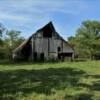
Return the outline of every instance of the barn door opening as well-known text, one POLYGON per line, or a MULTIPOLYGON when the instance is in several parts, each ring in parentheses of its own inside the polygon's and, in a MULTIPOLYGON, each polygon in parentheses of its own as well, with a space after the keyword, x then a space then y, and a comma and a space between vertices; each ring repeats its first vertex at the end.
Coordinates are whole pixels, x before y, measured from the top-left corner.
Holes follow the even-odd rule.
POLYGON ((44 61, 44 53, 41 53, 40 56, 41 61, 44 61))
POLYGON ((58 59, 61 60, 61 54, 60 56, 61 48, 62 47, 58 47, 57 49, 58 53, 58 59))
POLYGON ((58 54, 61 50, 61 47, 58 47, 58 54))
POLYGON ((33 53, 34 61, 37 61, 37 52, 35 52, 33 53))
POLYGON ((25 44, 21 51, 21 56, 22 60, 28 61, 27 60, 29 59, 31 52, 31 45, 29 41, 26 45, 25 44))

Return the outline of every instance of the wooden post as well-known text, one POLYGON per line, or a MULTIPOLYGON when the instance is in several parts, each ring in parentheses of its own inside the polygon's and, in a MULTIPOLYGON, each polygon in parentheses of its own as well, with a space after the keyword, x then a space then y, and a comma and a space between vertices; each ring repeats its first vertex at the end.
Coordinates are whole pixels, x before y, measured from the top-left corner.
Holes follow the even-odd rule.
POLYGON ((48 37, 48 57, 49 59, 49 55, 50 45, 50 41, 48 37))
POLYGON ((74 61, 74 51, 72 54, 72 61, 74 61))
POLYGON ((32 55, 31 53, 32 60, 33 62, 33 52, 34 46, 33 48, 34 43, 33 45, 34 40, 33 42, 33 35, 32 37, 32 41, 31 45, 32 49, 32 55))

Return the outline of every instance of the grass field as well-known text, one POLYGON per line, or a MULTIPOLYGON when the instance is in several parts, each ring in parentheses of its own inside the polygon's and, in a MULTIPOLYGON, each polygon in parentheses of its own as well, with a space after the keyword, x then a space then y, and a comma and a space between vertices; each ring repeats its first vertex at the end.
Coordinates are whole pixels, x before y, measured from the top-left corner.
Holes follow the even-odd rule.
POLYGON ((4 62, 0 62, 0 100, 100 100, 100 61, 87 61, 85 62, 70 62, 50 63, 37 63, 33 64, 31 63, 27 63, 13 64, 4 62))

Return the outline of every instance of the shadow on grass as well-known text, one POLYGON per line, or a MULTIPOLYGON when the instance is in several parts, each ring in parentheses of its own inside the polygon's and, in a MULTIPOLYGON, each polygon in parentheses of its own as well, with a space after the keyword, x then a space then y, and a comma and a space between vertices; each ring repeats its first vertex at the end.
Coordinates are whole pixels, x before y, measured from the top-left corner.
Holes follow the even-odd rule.
MULTIPOLYGON (((87 88, 91 90, 100 91, 100 80, 98 81, 92 82, 92 84, 80 83, 77 84, 78 86, 87 88)), ((100 79, 100 75, 86 75, 85 73, 85 78, 92 77, 90 78, 100 79)))
MULTIPOLYGON (((15 62, 12 60, 0 60, 0 65, 8 66, 8 65, 12 66, 17 65, 29 65, 33 64, 33 62, 27 62, 29 61, 25 62, 26 61, 15 62)), ((36 64, 42 64, 42 62, 40 63, 34 62, 35 65, 36 64)))
POLYGON ((100 91, 100 81, 97 81, 93 83, 92 88, 93 90, 100 91))
POLYGON ((1 71, 0 74, 0 100, 9 100, 9 98, 11 98, 15 100, 16 100, 16 98, 18 94, 25 95, 29 94, 33 92, 40 94, 51 95, 49 94, 54 94, 54 93, 53 89, 60 90, 60 89, 62 90, 68 86, 74 87, 77 86, 77 83, 81 77, 86 73, 84 72, 83 71, 71 68, 47 68, 49 69, 32 70, 26 70, 20 69, 22 70, 8 71, 1 71))
POLYGON ((93 100, 92 97, 94 95, 92 95, 88 93, 81 93, 77 95, 76 95, 74 100, 93 100))
POLYGON ((94 96, 88 93, 81 93, 74 96, 68 95, 66 95, 64 99, 67 100, 93 100, 92 97, 94 96))
POLYGON ((36 62, 28 61, 21 61, 17 62, 16 60, 16 62, 12 60, 0 60, 0 65, 6 66, 11 65, 9 66, 22 65, 29 65, 36 64, 40 65, 45 64, 55 64, 61 62, 59 61, 43 61, 45 62, 41 61, 34 61, 36 62))

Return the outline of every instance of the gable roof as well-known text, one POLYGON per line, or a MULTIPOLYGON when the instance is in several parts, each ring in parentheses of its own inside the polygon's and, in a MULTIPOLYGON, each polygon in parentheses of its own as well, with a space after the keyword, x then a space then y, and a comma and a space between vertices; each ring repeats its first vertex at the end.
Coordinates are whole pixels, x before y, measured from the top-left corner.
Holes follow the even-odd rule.
POLYGON ((63 39, 64 38, 60 36, 59 33, 57 33, 51 21, 50 22, 38 30, 34 33, 27 39, 23 42, 15 49, 14 48, 13 53, 19 51, 20 50, 31 40, 32 36, 33 36, 39 32, 40 32, 46 29, 46 28, 50 28, 48 29, 52 30, 52 32, 56 33, 57 36, 68 45, 72 48, 73 52, 74 51, 73 47, 66 41, 63 39))
POLYGON ((56 32, 56 31, 51 21, 50 22, 38 30, 36 31, 38 32, 42 31, 48 28, 52 30, 52 32, 56 32))
POLYGON ((13 53, 19 51, 20 49, 21 51, 23 47, 31 40, 32 36, 30 37, 24 41, 16 48, 12 51, 13 53))

